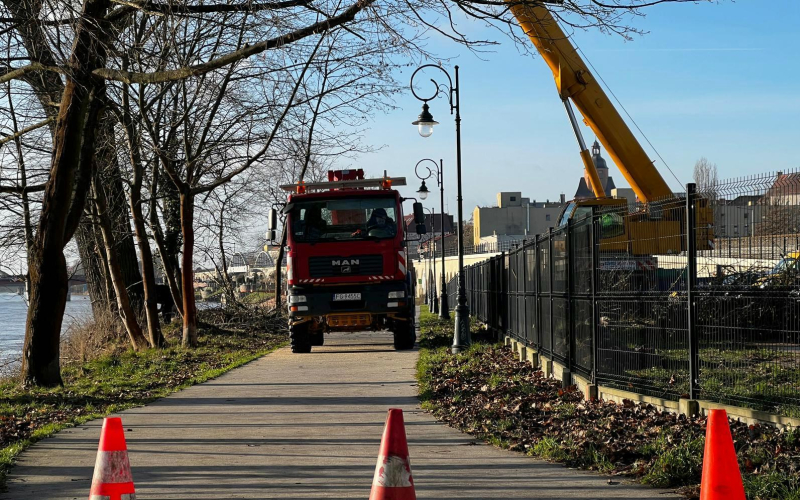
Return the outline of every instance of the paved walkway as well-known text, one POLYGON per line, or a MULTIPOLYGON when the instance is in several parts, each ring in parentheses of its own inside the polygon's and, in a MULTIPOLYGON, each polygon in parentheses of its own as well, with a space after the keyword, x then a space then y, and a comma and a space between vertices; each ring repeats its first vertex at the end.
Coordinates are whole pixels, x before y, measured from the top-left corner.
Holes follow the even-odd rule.
MULTIPOLYGON (((326 345, 307 355, 293 355, 285 348, 209 382, 122 414, 139 499, 257 499, 368 498, 387 408, 400 406, 405 412, 413 473, 419 499, 596 498, 678 498, 668 492, 622 483, 609 485, 607 477, 592 473, 576 471, 484 445, 437 422, 419 409, 414 374, 416 351, 394 352, 389 335, 359 333, 329 335, 326 345)), ((24 453, 10 477, 9 491, 0 497, 12 499, 87 499, 99 434, 99 420, 42 441, 24 453)))

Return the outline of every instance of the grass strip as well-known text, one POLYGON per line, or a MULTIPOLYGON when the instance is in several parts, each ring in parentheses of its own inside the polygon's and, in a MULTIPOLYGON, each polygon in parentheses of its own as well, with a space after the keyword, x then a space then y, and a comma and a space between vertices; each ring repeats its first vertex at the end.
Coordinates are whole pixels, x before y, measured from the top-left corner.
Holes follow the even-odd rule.
POLYGON ((258 304, 263 303, 274 298, 275 296, 274 292, 257 291, 245 295, 240 299, 243 304, 258 304))

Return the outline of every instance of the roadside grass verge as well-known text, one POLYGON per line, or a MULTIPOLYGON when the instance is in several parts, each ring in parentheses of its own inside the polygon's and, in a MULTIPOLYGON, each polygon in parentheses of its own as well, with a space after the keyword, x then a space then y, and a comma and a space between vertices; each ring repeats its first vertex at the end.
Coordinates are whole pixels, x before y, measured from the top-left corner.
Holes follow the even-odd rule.
MULTIPOLYGON (((619 404, 601 401, 586 401, 574 387, 563 389, 559 381, 549 379, 526 363, 519 362, 511 351, 498 345, 476 343, 468 351, 453 356, 446 347, 421 347, 417 370, 422 407, 443 422, 497 446, 577 467, 617 475, 623 475, 656 487, 677 489, 689 498, 698 498, 703 455, 706 418, 689 418, 660 411, 649 405, 637 405, 630 401, 619 404)), ((731 427, 748 497, 752 500, 783 499, 800 500, 800 430, 781 431, 769 426, 749 426, 733 421, 731 427)))
POLYGON ((250 304, 254 305, 263 303, 275 297, 275 292, 256 291, 248 294, 241 298, 241 302, 244 304, 250 304))
MULTIPOLYGON (((437 314, 431 313, 427 305, 422 305, 420 308, 419 326, 420 334, 418 341, 420 348, 432 348, 450 346, 453 344, 454 336, 454 327, 455 313, 451 311, 449 320, 441 320, 437 314)), ((470 316, 470 328, 473 341, 477 341, 484 342, 487 338, 487 332, 483 326, 472 316, 470 316)))
POLYGON ((164 332, 168 343, 166 347, 139 352, 123 350, 104 355, 90 361, 69 363, 62 368, 64 387, 23 389, 15 380, 0 380, 0 491, 4 490, 8 471, 13 465, 15 458, 30 445, 63 429, 130 408, 143 405, 195 384, 201 383, 254 360, 286 344, 286 334, 276 327, 276 334, 265 331, 243 331, 240 325, 216 326, 201 322, 199 346, 193 350, 180 347, 180 328, 176 325, 165 325, 164 332))

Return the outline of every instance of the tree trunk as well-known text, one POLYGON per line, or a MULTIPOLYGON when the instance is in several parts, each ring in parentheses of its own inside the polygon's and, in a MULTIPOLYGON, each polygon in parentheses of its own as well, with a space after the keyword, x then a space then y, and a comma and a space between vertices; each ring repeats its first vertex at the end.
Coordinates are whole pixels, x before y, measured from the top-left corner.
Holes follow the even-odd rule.
POLYGON ((137 351, 148 348, 148 343, 137 320, 135 312, 131 305, 120 265, 118 256, 115 251, 113 227, 105 197, 104 188, 96 183, 94 187, 95 200, 109 268, 112 282, 116 297, 119 313, 130 339, 133 349, 137 351))
POLYGON ((68 280, 66 262, 59 242, 49 239, 45 242, 37 241, 31 256, 30 277, 30 295, 21 377, 25 385, 54 386, 63 384, 60 374, 60 331, 66 304, 68 280))
POLYGON ((284 223, 280 245, 278 251, 276 263, 276 270, 275 277, 276 281, 275 288, 275 310, 279 311, 281 307, 282 289, 282 263, 284 256, 284 251, 287 239, 287 233, 288 223, 284 223))
POLYGON ((143 293, 137 285, 142 282, 142 278, 134 240, 134 234, 131 228, 131 219, 128 209, 127 196, 124 189, 121 170, 117 156, 115 140, 111 132, 116 121, 112 120, 103 120, 99 129, 107 131, 99 139, 98 144, 104 145, 98 151, 98 176, 106 192, 109 211, 108 215, 114 232, 114 249, 117 254, 124 285, 127 288, 132 308, 138 313, 142 312, 144 301, 143 293))
POLYGON ((180 194, 172 181, 168 180, 162 184, 164 231, 164 248, 166 252, 165 259, 169 260, 170 265, 176 282, 181 283, 181 266, 179 261, 179 257, 181 248, 182 221, 181 216, 181 201, 180 194))
MULTIPOLYGON (((151 222, 151 226, 154 238, 161 261, 165 277, 175 306, 179 316, 183 317, 183 301, 181 287, 182 279, 180 269, 174 269, 172 259, 167 250, 162 237, 159 233, 158 220, 151 222)), ((157 219, 157 216, 152 218, 157 219)))
POLYGON ((236 297, 235 288, 235 284, 229 275, 227 259, 224 244, 225 228, 224 221, 224 217, 227 206, 225 201, 223 200, 220 205, 219 221, 217 225, 217 237, 218 249, 220 253, 220 269, 218 269, 220 276, 220 286, 222 286, 227 305, 234 306, 239 305, 236 297))
POLYGON ((68 290, 66 259, 62 251, 76 230, 85 205, 86 196, 91 178, 96 125, 105 88, 104 82, 91 76, 91 70, 105 64, 105 16, 110 0, 86 0, 75 30, 75 41, 69 63, 71 68, 61 99, 54 137, 50 176, 46 185, 41 211, 29 264, 31 287, 21 373, 22 383, 28 385, 54 386, 62 384, 60 373, 60 335, 68 290))
POLYGON ((107 257, 107 253, 104 248, 103 238, 97 209, 96 204, 91 203, 88 208, 91 215, 90 221, 92 228, 91 235, 93 239, 93 249, 97 256, 102 277, 105 294, 103 305, 106 309, 106 314, 110 313, 114 317, 118 316, 118 312, 114 289, 111 278, 107 257))
POLYGON ((160 328, 153 257, 147 236, 141 205, 140 189, 141 183, 137 186, 136 181, 131 188, 130 204, 133 217, 135 232, 141 260, 144 305, 147 322, 150 345, 154 347, 160 347, 164 345, 164 338, 160 328))
POLYGON ((68 241, 68 220, 73 202, 73 190, 81 169, 82 140, 93 141, 93 130, 100 106, 87 87, 70 80, 62 98, 62 106, 51 169, 29 264, 29 269, 31 284, 21 376, 24 385, 54 386, 63 384, 60 374, 60 335, 68 291, 68 274, 63 250, 68 241))
POLYGON ((99 253, 100 249, 97 247, 92 217, 85 213, 76 232, 76 240, 82 267, 84 271, 93 314, 95 321, 110 310, 110 305, 108 301, 108 292, 106 286, 106 273, 105 264, 99 253))
POLYGON ((152 347, 161 347, 164 343, 164 338, 160 328, 153 257, 146 231, 142 207, 141 192, 143 181, 144 168, 142 164, 139 147, 139 140, 131 115, 127 96, 128 88, 123 89, 123 124, 125 128, 133 175, 133 181, 130 187, 129 202, 138 246, 141 260, 144 306, 147 322, 149 342, 152 347))
POLYGON ((183 240, 182 267, 183 317, 183 335, 182 344, 186 347, 196 347, 198 343, 197 320, 195 297, 194 291, 193 272, 194 230, 193 224, 194 196, 190 188, 186 185, 180 194, 180 204, 181 228, 183 240))
MULTIPOLYGON (((159 168, 156 163, 153 169, 151 186, 149 190, 150 200, 150 224, 152 233, 161 261, 165 277, 178 314, 183 318, 183 301, 181 287, 182 278, 178 264, 178 253, 176 247, 173 252, 172 246, 167 243, 168 238, 164 236, 158 216, 157 203, 159 188, 159 168)), ((171 211, 167 208, 173 205, 164 195, 164 218, 167 223, 171 220, 171 211)), ((176 191, 171 181, 167 180, 161 189, 166 193, 170 194, 176 191)), ((178 216, 178 231, 180 231, 180 220, 178 216)), ((178 198, 178 207, 180 203, 178 198)))
POLYGON ((69 79, 63 96, 51 169, 29 264, 31 286, 21 376, 24 385, 54 386, 63 384, 60 374, 60 336, 68 289, 68 274, 63 250, 68 240, 65 236, 75 182, 79 175, 81 159, 81 145, 96 121, 99 106, 87 87, 69 79))

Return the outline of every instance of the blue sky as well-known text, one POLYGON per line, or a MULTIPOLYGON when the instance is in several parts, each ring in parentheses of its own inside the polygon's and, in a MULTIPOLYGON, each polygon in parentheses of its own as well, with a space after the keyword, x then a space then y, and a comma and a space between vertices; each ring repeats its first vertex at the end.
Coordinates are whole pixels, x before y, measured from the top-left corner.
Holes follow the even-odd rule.
MULTIPOLYGON (((683 184, 690 182, 695 161, 703 156, 718 165, 720 179, 800 167, 800 33, 800 3, 796 0, 730 0, 712 4, 663 5, 646 9, 646 17, 632 19, 634 25, 650 33, 630 41, 596 32, 576 32, 574 39, 683 184)), ((439 55, 454 58, 446 67, 459 64, 461 79, 464 207, 467 220, 475 205, 493 205, 498 191, 522 191, 524 195, 536 200, 557 199, 560 193, 572 197, 583 170, 576 141, 556 92, 551 72, 540 58, 523 55, 508 41, 479 58, 453 43, 431 38, 428 48, 439 55)), ((422 105, 408 92, 397 99, 398 110, 375 116, 366 137, 367 142, 384 148, 357 161, 373 175, 387 169, 390 175, 410 178, 404 194, 412 195, 418 185, 412 168, 420 158, 444 158, 448 211, 455 214, 455 127, 444 99, 431 101, 431 111, 440 123, 432 137, 423 140, 411 124, 422 105)), ((678 182, 659 159, 655 164, 674 191, 679 189, 678 182)), ((625 186, 623 177, 609 160, 617 186, 625 186)), ((595 138, 587 127, 583 135, 590 144, 595 138)), ((639 137, 652 159, 657 159, 651 148, 639 137)), ((398 79, 406 82, 411 71, 405 71, 398 79)), ((465 26, 480 33, 481 27, 465 26)))

